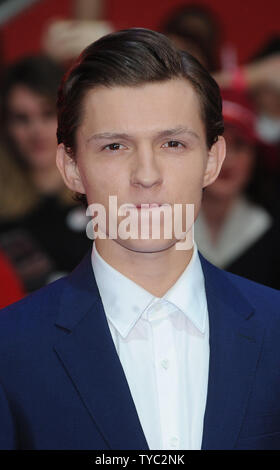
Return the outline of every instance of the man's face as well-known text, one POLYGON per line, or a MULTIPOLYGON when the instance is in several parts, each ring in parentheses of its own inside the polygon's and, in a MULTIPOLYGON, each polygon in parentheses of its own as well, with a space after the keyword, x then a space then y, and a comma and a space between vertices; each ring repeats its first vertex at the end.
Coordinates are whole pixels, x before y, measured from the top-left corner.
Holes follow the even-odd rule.
MULTIPOLYGON (((88 204, 97 203, 102 204, 108 214, 109 196, 117 196, 118 207, 123 204, 169 204, 173 208, 174 204, 194 204, 194 213, 196 217, 200 207, 203 186, 211 183, 214 177, 214 167, 218 159, 210 155, 206 144, 205 131, 198 97, 190 84, 181 78, 163 82, 134 87, 122 86, 109 88, 101 87, 88 91, 85 97, 81 123, 76 136, 77 149, 76 160, 76 170, 87 197, 88 204)), ((173 233, 172 239, 164 239, 163 234, 160 239, 139 240, 131 239, 114 241, 131 250, 151 252, 164 250, 178 242, 173 233)), ((125 217, 118 217, 118 223, 125 217)))

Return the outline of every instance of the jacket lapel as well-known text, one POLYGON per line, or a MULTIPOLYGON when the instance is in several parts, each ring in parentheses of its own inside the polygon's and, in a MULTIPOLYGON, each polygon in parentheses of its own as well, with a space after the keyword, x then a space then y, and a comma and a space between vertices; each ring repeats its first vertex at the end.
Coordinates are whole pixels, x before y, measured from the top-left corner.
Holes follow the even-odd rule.
POLYGON ((260 353, 263 337, 263 328, 258 322, 252 307, 225 273, 211 264, 200 255, 202 266, 204 274, 209 316, 210 340, 210 357, 208 390, 204 422, 202 449, 231 449, 235 446, 245 413, 255 371, 260 353))
MULTIPOLYGON (((91 256, 90 251, 80 264, 65 280, 65 287, 61 296, 60 312, 56 322, 60 336, 54 348, 78 391, 81 398, 109 448, 114 449, 131 449, 148 450, 148 445, 143 432, 124 372, 115 349, 91 266, 91 256)), ((210 334, 210 356, 208 389, 203 432, 202 449, 229 449, 234 448, 242 424, 263 339, 263 329, 259 324, 252 307, 225 273, 212 265, 199 254, 204 274, 209 316, 210 334)))
POLYGON ((115 349, 91 266, 91 256, 89 252, 77 268, 66 279, 66 287, 62 293, 60 311, 55 325, 61 328, 59 341, 55 344, 54 348, 78 391, 81 398, 109 448, 116 449, 148 449, 148 447, 126 379, 124 372, 115 349))

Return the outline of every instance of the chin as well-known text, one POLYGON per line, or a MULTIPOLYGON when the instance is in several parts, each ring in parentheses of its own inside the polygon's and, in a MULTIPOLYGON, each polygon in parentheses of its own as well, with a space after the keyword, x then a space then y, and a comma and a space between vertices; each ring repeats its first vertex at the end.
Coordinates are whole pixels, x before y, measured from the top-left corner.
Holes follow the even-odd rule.
POLYGON ((127 240, 119 239, 115 241, 125 248, 131 251, 137 252, 148 253, 154 253, 164 251, 169 249, 173 247, 177 243, 178 239, 146 239, 148 240, 142 239, 129 239, 127 240))
POLYGON ((211 188, 211 190, 209 192, 212 196, 222 198, 228 198, 234 196, 236 192, 234 185, 230 185, 224 184, 226 185, 220 185, 219 187, 211 188))

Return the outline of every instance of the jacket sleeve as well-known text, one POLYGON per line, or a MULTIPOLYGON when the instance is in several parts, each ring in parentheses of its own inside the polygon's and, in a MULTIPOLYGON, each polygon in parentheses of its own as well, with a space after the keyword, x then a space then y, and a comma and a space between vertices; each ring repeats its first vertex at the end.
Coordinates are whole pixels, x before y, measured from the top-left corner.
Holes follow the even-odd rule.
POLYGON ((12 416, 10 408, 6 394, 0 382, 0 450, 11 450, 16 449, 16 434, 12 416))

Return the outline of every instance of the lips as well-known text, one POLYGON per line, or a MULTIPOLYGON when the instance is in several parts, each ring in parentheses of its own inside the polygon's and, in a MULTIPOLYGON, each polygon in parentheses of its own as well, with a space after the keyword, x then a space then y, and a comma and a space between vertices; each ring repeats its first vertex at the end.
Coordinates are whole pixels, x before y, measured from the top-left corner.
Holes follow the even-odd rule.
POLYGON ((139 209, 141 209, 143 205, 143 208, 150 208, 160 207, 164 204, 158 203, 142 203, 140 204, 136 204, 136 207, 139 209))
POLYGON ((167 203, 159 203, 151 202, 153 203, 146 202, 142 202, 140 203, 131 204, 127 204, 126 203, 125 208, 129 209, 146 210, 154 210, 158 208, 163 207, 169 206, 169 204, 167 203))

